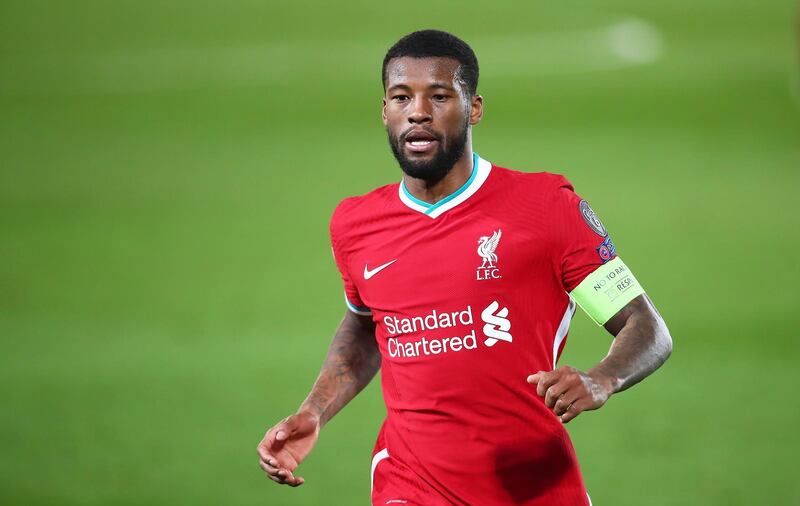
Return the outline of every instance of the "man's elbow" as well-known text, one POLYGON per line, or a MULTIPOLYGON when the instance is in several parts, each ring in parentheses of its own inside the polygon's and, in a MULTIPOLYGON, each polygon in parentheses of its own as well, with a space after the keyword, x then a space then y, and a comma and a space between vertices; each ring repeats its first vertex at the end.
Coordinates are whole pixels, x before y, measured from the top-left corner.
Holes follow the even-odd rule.
POLYGON ((673 340, 669 330, 662 318, 659 315, 656 329, 657 345, 662 364, 672 355, 673 347, 673 340))

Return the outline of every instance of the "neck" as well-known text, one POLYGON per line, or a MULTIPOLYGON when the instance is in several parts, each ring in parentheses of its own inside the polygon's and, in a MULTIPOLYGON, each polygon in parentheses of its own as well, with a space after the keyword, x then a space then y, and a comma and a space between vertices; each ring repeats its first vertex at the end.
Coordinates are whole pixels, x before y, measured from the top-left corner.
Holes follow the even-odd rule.
POLYGON ((451 194, 464 185, 471 175, 473 168, 473 153, 471 142, 468 141, 463 154, 457 161, 445 177, 436 182, 429 182, 422 179, 414 178, 404 174, 403 179, 406 189, 416 198, 430 204, 434 204, 444 198, 451 194))

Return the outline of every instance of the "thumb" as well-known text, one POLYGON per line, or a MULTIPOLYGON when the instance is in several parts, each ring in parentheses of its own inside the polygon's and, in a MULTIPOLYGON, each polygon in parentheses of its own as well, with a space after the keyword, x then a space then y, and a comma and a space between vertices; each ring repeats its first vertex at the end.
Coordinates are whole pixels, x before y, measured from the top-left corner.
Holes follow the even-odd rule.
POLYGON ((283 423, 278 426, 275 437, 276 441, 283 441, 287 439, 296 430, 298 423, 297 417, 293 415, 287 418, 283 423))

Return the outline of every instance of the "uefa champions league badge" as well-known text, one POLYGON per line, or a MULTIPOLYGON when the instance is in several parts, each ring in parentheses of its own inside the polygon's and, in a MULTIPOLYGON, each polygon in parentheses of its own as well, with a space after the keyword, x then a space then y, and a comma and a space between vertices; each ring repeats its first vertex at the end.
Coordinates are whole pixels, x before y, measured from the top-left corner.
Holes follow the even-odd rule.
POLYGON ((605 263, 611 259, 615 253, 615 247, 611 239, 611 237, 607 235, 605 239, 596 249, 599 256, 603 263, 605 263))
POLYGON ((596 233, 602 237, 606 237, 608 233, 605 227, 590 206, 586 200, 580 200, 579 207, 580 211, 583 218, 589 227, 596 233))

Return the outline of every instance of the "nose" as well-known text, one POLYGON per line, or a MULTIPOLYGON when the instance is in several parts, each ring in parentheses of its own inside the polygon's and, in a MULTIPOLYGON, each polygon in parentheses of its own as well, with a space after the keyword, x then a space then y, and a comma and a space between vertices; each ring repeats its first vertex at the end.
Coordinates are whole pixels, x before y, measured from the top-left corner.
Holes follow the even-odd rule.
POLYGON ((418 98, 413 101, 411 109, 408 117, 408 121, 413 124, 424 123, 430 123, 432 120, 431 112, 425 99, 418 98))

